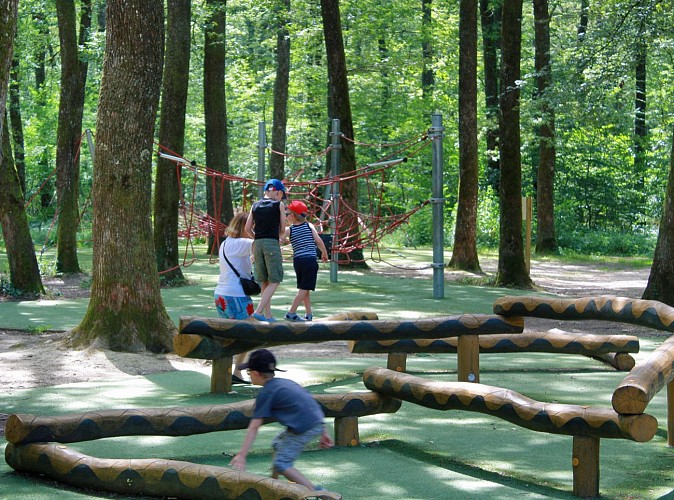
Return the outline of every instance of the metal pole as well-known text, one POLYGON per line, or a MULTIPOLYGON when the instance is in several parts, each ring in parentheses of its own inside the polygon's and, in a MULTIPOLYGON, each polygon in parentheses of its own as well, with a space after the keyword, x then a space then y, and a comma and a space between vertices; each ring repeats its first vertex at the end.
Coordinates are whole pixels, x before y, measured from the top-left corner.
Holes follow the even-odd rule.
POLYGON ((258 187, 258 198, 262 198, 263 194, 264 183, 266 179, 266 151, 267 147, 265 121, 258 122, 258 163, 257 180, 261 183, 258 187))
POLYGON ((444 299, 444 238, 443 215, 444 200, 443 193, 443 146, 444 128, 442 124, 442 115, 438 114, 433 114, 431 118, 432 123, 428 133, 430 138, 433 140, 432 147, 432 195, 431 200, 432 208, 433 230, 432 240, 433 242, 433 299, 444 299))
POLYGON ((341 172, 340 166, 341 156, 341 142, 340 119, 333 119, 332 124, 331 139, 331 177, 333 178, 332 189, 332 217, 329 224, 333 238, 333 249, 331 258, 330 273, 330 283, 337 283, 338 279, 338 263, 339 255, 336 249, 337 227, 337 223, 339 211, 340 187, 338 177, 341 172))

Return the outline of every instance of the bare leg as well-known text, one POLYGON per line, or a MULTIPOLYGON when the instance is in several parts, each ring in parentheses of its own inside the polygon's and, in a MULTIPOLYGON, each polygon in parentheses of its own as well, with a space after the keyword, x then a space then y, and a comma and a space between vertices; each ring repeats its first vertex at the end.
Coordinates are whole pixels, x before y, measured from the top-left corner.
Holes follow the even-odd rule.
POLYGON ((292 313, 296 312, 298 307, 299 307, 299 304, 305 302, 305 299, 309 292, 307 290, 303 290, 299 289, 297 293, 291 306, 291 307, 288 312, 292 313))
POLYGON ((263 282, 261 285, 262 292, 260 302, 259 302, 255 311, 255 314, 261 314, 267 317, 271 317, 271 310, 270 305, 272 297, 280 283, 263 282))
POLYGON ((312 314, 310 292, 311 291, 307 290, 306 295, 303 301, 306 313, 308 315, 312 314))
POLYGON ((296 483, 301 484, 305 486, 311 490, 315 490, 314 484, 310 481, 296 469, 291 467, 281 472, 287 479, 296 483))

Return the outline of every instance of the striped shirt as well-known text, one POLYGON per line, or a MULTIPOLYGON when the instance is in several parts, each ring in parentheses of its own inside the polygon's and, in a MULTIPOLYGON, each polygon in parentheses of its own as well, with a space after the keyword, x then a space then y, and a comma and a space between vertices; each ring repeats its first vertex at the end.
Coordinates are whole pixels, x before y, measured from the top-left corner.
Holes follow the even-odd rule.
POLYGON ((294 258, 316 258, 317 254, 317 249, 316 244, 313 238, 313 234, 308 223, 306 221, 301 224, 290 226, 290 240, 293 250, 294 258))

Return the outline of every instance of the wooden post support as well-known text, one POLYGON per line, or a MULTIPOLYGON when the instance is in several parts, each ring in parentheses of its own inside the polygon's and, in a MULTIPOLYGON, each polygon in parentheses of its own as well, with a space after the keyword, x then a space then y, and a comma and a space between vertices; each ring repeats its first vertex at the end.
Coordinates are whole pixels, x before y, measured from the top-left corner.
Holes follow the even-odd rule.
POLYGON ((595 497, 599 496, 599 457, 600 439, 597 437, 579 436, 573 436, 572 462, 573 470, 573 495, 581 497, 595 497))
POLYGON ((334 422, 335 440, 335 446, 358 446, 360 443, 358 427, 358 417, 337 417, 334 422))
POLYGON ((210 393, 229 393, 232 389, 232 368, 233 356, 225 356, 218 359, 214 359, 212 362, 211 387, 210 393))
POLYGON ((387 368, 399 372, 406 372, 406 363, 407 353, 399 353, 393 352, 388 354, 387 368))
POLYGON ((458 382, 479 382, 479 335, 460 335, 457 340, 458 382))
POLYGON ((667 446, 674 446, 674 379, 667 384, 667 446))

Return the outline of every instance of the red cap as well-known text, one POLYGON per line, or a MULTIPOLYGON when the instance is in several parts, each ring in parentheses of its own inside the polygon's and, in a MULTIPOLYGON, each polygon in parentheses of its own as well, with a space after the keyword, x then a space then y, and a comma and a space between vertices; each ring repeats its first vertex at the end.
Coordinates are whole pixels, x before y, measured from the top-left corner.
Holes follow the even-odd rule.
POLYGON ((307 208, 306 204, 301 201, 297 200, 293 200, 288 206, 288 210, 289 210, 299 215, 306 216, 308 212, 308 208, 307 208))

